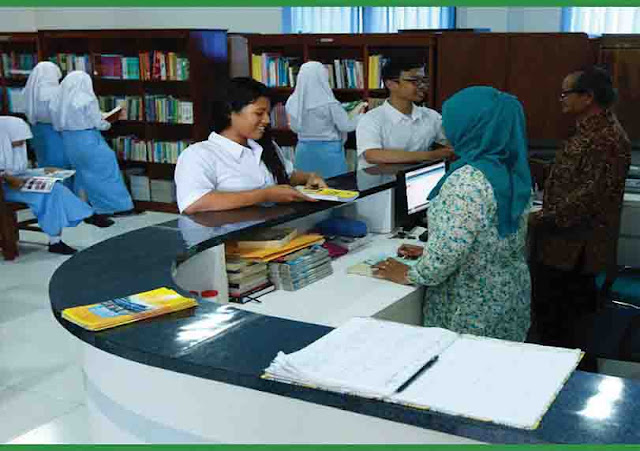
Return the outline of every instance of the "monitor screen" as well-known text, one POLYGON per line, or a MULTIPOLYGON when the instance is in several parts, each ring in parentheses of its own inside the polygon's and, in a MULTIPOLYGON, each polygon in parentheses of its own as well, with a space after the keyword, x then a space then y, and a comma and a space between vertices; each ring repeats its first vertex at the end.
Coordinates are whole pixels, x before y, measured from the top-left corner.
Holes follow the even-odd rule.
POLYGON ((444 162, 406 172, 405 176, 406 190, 407 214, 411 215, 422 211, 426 209, 429 203, 428 198, 433 189, 444 175, 446 170, 444 162))

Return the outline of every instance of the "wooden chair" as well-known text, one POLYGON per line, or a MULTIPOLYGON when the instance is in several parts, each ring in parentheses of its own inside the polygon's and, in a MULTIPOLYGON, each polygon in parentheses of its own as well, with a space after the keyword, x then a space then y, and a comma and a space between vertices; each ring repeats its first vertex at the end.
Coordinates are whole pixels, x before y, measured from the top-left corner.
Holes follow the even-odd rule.
POLYGON ((18 253, 19 230, 26 230, 39 232, 43 232, 39 227, 32 225, 37 223, 37 219, 34 218, 19 222, 17 219, 17 212, 29 208, 26 204, 22 203, 5 201, 2 183, 0 183, 0 245, 5 260, 14 260, 18 253))

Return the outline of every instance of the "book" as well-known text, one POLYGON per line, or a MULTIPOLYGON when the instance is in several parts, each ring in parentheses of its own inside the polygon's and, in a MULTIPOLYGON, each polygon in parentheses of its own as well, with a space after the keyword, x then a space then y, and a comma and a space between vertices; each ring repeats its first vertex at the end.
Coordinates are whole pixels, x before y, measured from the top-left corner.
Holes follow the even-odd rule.
POLYGON ((25 181, 24 185, 19 189, 24 192, 47 193, 51 192, 54 185, 59 179, 50 177, 42 176, 35 176, 24 179, 25 181))
POLYGON ((114 117, 121 112, 123 108, 122 105, 117 105, 111 110, 107 112, 102 112, 102 117, 104 120, 108 120, 109 118, 114 117))
POLYGON ((349 202, 354 200, 359 197, 359 192, 356 191, 342 190, 330 188, 318 188, 320 189, 309 188, 302 186, 298 186, 297 189, 305 195, 314 199, 338 202, 349 202))
POLYGON ((184 297, 171 289, 164 287, 144 292, 89 305, 67 308, 62 313, 63 318, 87 330, 98 331, 133 322, 197 306, 197 302, 193 299, 184 297))
POLYGON ((264 373, 263 378, 364 397, 486 421, 524 429, 535 429, 583 355, 579 349, 564 349, 456 333, 447 329, 413 326, 370 318, 354 318, 302 349, 290 354, 279 352, 264 373))
POLYGON ((382 253, 367 258, 364 260, 347 268, 347 274, 360 275, 370 277, 374 277, 374 270, 373 266, 387 259, 392 258, 406 265, 411 266, 415 265, 418 260, 416 259, 407 259, 391 254, 382 253))
POLYGON ((235 241, 235 246, 239 249, 258 249, 279 248, 289 243, 293 238, 297 236, 297 229, 293 228, 271 228, 257 231, 242 237, 235 241))
POLYGON ((45 177, 54 179, 59 180, 63 180, 70 177, 74 175, 76 171, 68 169, 48 168, 32 168, 34 169, 29 169, 19 174, 20 177, 45 177))
POLYGON ((226 257, 241 257, 247 260, 259 262, 268 262, 276 259, 280 257, 310 246, 314 244, 322 244, 324 240, 323 236, 318 234, 304 234, 293 238, 287 245, 277 248, 255 249, 240 249, 232 242, 225 245, 226 257))

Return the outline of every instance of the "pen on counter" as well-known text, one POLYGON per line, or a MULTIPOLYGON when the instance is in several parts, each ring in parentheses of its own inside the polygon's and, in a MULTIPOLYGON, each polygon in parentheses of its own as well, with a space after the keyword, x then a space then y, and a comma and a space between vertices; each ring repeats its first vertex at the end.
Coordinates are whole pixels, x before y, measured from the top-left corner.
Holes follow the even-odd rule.
POLYGON ((422 367, 398 388, 394 393, 399 393, 403 391, 413 382, 429 368, 438 361, 438 355, 437 355, 425 363, 422 367))

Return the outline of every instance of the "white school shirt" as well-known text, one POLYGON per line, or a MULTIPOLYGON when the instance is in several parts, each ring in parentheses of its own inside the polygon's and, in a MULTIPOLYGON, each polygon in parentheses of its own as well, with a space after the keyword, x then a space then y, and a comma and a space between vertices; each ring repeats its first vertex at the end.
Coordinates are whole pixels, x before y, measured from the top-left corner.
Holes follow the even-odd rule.
POLYGON ((300 120, 299 128, 295 127, 292 120, 291 128, 297 135, 299 140, 308 141, 338 141, 342 139, 342 133, 354 131, 360 119, 363 115, 358 115, 351 119, 340 103, 332 103, 306 110, 304 115, 300 120))
POLYGON ((363 153, 370 149, 401 149, 407 151, 427 151, 433 143, 446 144, 446 139, 442 127, 442 119, 440 114, 431 109, 414 105, 411 115, 405 115, 392 106, 389 102, 385 101, 382 105, 366 113, 359 123, 356 130, 356 136, 358 160, 358 169, 374 166, 365 160, 363 153))
MULTIPOLYGON (((186 148, 180 155, 176 165, 174 179, 176 184, 178 208, 181 212, 210 191, 235 192, 265 188, 276 184, 274 177, 261 160, 263 148, 253 140, 248 140, 248 147, 243 146, 212 131, 207 141, 198 142, 186 148)), ((276 148, 288 174, 293 173, 293 167, 291 163, 284 159, 277 145, 276 148)))

